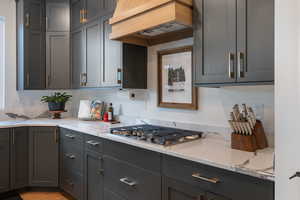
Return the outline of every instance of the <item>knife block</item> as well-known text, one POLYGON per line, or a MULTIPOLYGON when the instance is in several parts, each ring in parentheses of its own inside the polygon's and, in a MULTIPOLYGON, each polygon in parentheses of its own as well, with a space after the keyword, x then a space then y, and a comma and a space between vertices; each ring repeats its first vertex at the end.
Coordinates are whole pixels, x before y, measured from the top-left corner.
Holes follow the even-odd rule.
POLYGON ((235 149, 250 152, 254 152, 257 150, 267 148, 268 146, 267 138, 266 137, 263 126, 261 122, 262 121, 257 121, 253 131, 252 135, 244 135, 236 133, 232 133, 231 138, 231 145, 232 149, 235 149))

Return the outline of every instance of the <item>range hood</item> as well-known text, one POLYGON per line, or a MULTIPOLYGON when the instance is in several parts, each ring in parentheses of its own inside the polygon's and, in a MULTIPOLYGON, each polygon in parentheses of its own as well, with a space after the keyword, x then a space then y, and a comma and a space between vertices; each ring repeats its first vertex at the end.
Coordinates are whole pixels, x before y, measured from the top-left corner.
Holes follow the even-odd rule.
POLYGON ((192 0, 118 0, 116 9, 113 16, 110 20, 110 24, 112 25, 112 32, 110 35, 110 39, 143 46, 149 46, 167 42, 177 40, 184 38, 191 37, 193 33, 192 26, 192 0))

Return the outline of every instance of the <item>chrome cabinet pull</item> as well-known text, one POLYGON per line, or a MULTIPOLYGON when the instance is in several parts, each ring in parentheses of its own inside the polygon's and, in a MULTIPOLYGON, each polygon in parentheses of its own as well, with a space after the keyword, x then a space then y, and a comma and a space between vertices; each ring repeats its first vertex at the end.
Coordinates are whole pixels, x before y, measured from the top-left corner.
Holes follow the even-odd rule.
POLYGON ((228 75, 230 79, 234 79, 234 71, 233 67, 235 67, 231 64, 234 62, 234 54, 230 52, 229 54, 228 63, 228 75))
POLYGON ((245 76, 245 57, 244 53, 240 52, 238 52, 238 74, 239 78, 244 78, 245 76))
POLYGON ((121 178, 120 181, 121 182, 131 187, 135 186, 136 185, 138 184, 134 181, 129 180, 129 178, 125 177, 126 178, 121 178))
POLYGON ((117 84, 122 84, 122 68, 118 68, 117 71, 117 84))
POLYGON ((81 82, 80 80, 81 84, 79 85, 83 86, 86 86, 87 84, 87 73, 81 73, 80 78, 81 82))
POLYGON ((56 126, 54 133, 54 139, 55 143, 58 143, 58 128, 56 126))
POLYGON ((75 136, 70 134, 67 134, 64 136, 71 139, 75 139, 75 136))
POLYGON ((217 178, 209 178, 202 176, 198 173, 194 173, 193 175, 192 173, 192 177, 193 177, 200 180, 216 184, 220 182, 221 181, 217 178))
POLYGON ((87 141, 86 143, 93 146, 97 146, 101 143, 95 142, 97 141, 89 140, 91 141, 87 141))
POLYGON ((75 159, 77 157, 75 155, 69 154, 65 154, 66 157, 70 159, 75 159))
POLYGON ((25 20, 25 27, 28 28, 30 27, 30 15, 31 14, 27 13, 25 15, 26 22, 25 20))

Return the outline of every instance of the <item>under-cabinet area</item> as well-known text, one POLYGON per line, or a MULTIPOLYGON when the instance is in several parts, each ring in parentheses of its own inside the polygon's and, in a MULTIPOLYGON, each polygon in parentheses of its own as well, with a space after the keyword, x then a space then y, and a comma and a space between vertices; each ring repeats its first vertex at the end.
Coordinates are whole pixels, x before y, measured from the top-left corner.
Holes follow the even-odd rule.
POLYGON ((148 200, 175 200, 179 199, 204 200, 237 200, 241 199, 250 200, 255 199, 274 200, 274 181, 258 178, 195 162, 135 146, 68 129, 53 127, 21 127, 1 129, 0 149, 1 159, 5 165, 1 165, 1 193, 23 188, 34 187, 56 188, 62 191, 67 197, 71 197, 76 200, 112 200, 116 199, 133 200, 143 199, 148 200))

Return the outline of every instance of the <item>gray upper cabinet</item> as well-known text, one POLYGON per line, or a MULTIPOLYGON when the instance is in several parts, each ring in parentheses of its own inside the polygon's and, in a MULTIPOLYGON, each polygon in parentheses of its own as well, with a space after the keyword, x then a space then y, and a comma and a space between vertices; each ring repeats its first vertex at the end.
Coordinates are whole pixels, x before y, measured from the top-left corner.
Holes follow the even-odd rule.
POLYGON ((70 88, 70 58, 69 54, 70 44, 69 38, 70 22, 69 2, 66 0, 46 0, 46 87, 49 89, 66 89, 70 88))
POLYGON ((86 70, 84 61, 85 59, 84 55, 85 57, 84 51, 85 53, 84 44, 84 31, 83 29, 79 29, 71 33, 71 56, 72 76, 72 88, 73 88, 77 89, 86 84, 86 70))
POLYGON ((85 38, 86 60, 85 58, 86 66, 86 72, 87 78, 85 86, 88 87, 99 87, 101 83, 101 78, 100 80, 101 74, 101 66, 100 62, 101 58, 100 59, 101 51, 101 40, 102 30, 100 25, 99 20, 97 20, 87 24, 85 28, 85 38))
POLYGON ((5 192, 10 190, 10 130, 8 129, 1 129, 0 132, 0 162, 1 160, 0 169, 0 192, 5 192))
POLYGON ((253 0, 249 1, 243 0, 238 0, 237 33, 238 31, 237 44, 237 82, 270 82, 274 81, 274 0, 253 0))
POLYGON ((197 20, 195 24, 195 36, 194 57, 196 65, 200 65, 195 70, 196 74, 195 79, 195 83, 204 83, 208 84, 213 83, 230 83, 235 82, 235 76, 233 72, 235 71, 235 66, 236 38, 236 0, 197 0, 195 3, 196 11, 194 19, 197 20), (202 23, 201 17, 205 23, 202 23), (199 8, 203 7, 203 9, 199 8))
POLYGON ((58 143, 59 137, 55 127, 30 127, 29 132, 29 186, 50 187, 58 187, 58 178, 59 164, 58 166, 59 156, 58 152, 59 150, 59 145, 58 143))
POLYGON ((194 0, 194 50, 193 54, 194 70, 194 84, 197 86, 219 86, 249 84, 272 84, 274 77, 274 0, 260 0, 255 1, 237 0, 226 0, 222 1, 214 0, 194 0))
POLYGON ((45 14, 44 3, 46 3, 42 0, 21 0, 17 2, 17 26, 18 30, 17 34, 18 48, 18 61, 17 59, 18 67, 18 89, 22 90, 25 89, 45 89, 45 33, 44 12, 45 14))
POLYGON ((102 71, 101 76, 102 74, 102 86, 110 87, 119 86, 120 86, 120 74, 118 77, 118 73, 120 73, 122 69, 122 43, 118 41, 108 39, 111 32, 111 26, 109 23, 109 16, 104 16, 101 20, 103 31, 103 48, 102 71))
POLYGON ((69 1, 67 0, 46 0, 46 31, 49 32, 68 32, 70 28, 70 11, 69 1))
POLYGON ((71 13, 70 17, 71 19, 71 29, 72 31, 81 27, 82 25, 81 20, 82 16, 83 0, 70 0, 70 9, 71 13))
POLYGON ((104 15, 106 11, 105 6, 105 0, 85 0, 85 14, 87 22, 88 23, 96 19, 100 16, 104 15))
POLYGON ((47 33, 46 37, 47 39, 46 43, 47 48, 46 50, 47 54, 46 58, 47 80, 46 79, 47 84, 47 88, 52 89, 66 89, 70 88, 70 75, 69 52, 69 45, 70 47, 69 40, 69 33, 59 32, 52 33, 51 31, 51 33, 47 33))
POLYGON ((11 138, 11 185, 12 189, 20 189, 28 186, 28 164, 29 156, 29 146, 28 128, 26 127, 19 127, 21 128, 16 128, 12 129, 11 138))

